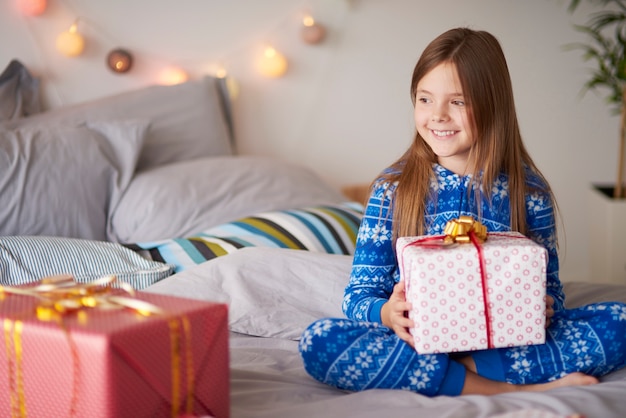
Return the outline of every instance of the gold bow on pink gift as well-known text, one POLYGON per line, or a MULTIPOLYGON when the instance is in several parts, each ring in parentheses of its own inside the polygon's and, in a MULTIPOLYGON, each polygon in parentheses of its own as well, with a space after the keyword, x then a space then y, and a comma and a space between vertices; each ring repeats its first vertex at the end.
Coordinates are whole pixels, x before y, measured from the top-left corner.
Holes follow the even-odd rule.
POLYGON ((444 229, 445 237, 443 242, 447 244, 458 243, 467 243, 471 242, 470 234, 473 233, 476 239, 481 243, 487 240, 487 228, 478 221, 476 221, 470 216, 463 215, 458 218, 448 221, 444 229))
POLYGON ((0 295, 5 293, 32 296, 39 300, 37 307, 37 319, 45 321, 59 320, 62 315, 73 312, 79 311, 85 308, 108 309, 117 309, 126 308, 144 316, 155 314, 165 314, 162 309, 150 303, 133 298, 135 291, 131 286, 123 282, 117 284, 128 296, 121 296, 112 293, 112 284, 116 282, 116 276, 106 276, 88 283, 76 283, 72 276, 65 275, 46 277, 34 286, 16 287, 0 286, 0 295))

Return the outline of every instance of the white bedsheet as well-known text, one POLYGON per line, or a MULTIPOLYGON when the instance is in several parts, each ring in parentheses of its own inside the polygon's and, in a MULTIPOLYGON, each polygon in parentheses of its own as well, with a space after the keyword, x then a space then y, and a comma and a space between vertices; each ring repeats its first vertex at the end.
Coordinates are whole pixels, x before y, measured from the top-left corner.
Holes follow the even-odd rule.
MULTIPOLYGON (((400 418, 406 417, 447 418, 490 417, 507 412, 526 410, 548 411, 561 416, 579 414, 589 418, 624 418, 626 414, 626 374, 623 370, 613 374, 611 381, 588 387, 563 388, 541 393, 517 393, 492 396, 428 397, 410 392, 378 389, 355 393, 340 391, 319 383, 307 375, 303 368, 297 349, 297 342, 272 338, 257 338, 233 334, 231 340, 231 410, 233 418, 321 417, 326 418, 370 417, 375 418, 387 417, 400 418)), ((529 418, 535 415, 525 415, 529 418)))
MULTIPOLYGON (((147 291, 200 299, 223 301, 229 304, 230 339, 231 385, 231 414, 232 418, 297 417, 345 418, 350 417, 433 417, 442 418, 493 417, 508 413, 501 418, 552 418, 578 414, 590 418, 626 418, 626 368, 603 378, 600 384, 591 386, 562 388, 540 393, 516 393, 491 396, 428 397, 405 391, 379 390, 351 393, 335 389, 317 382, 304 371, 297 347, 297 338, 308 324, 321 317, 342 315, 340 306, 343 288, 347 283, 351 261, 350 257, 293 250, 261 248, 247 248, 227 256, 218 258, 166 279, 150 287, 147 291)), ((593 285, 582 283, 566 283, 569 306, 601 300, 626 300, 626 286, 593 285)))

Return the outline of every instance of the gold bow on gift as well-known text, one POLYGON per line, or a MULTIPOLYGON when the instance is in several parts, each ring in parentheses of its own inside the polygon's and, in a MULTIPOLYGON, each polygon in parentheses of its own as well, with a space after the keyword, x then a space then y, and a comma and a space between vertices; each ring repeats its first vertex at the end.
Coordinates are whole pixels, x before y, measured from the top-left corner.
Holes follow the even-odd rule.
POLYGON ((46 321, 57 320, 62 315, 85 308, 114 309, 127 308, 137 313, 145 316, 164 313, 162 309, 150 303, 132 298, 136 292, 131 286, 124 282, 117 283, 120 288, 131 297, 127 297, 113 294, 111 286, 116 280, 116 276, 106 276, 89 283, 76 283, 72 276, 66 275, 46 277, 35 286, 17 287, 0 286, 0 295, 5 293, 32 296, 40 300, 37 306, 37 319, 46 321))
POLYGON ((443 242, 447 244, 458 243, 467 243, 471 242, 470 233, 473 233, 477 240, 481 243, 487 240, 487 230, 485 226, 478 221, 476 221, 470 216, 463 215, 456 219, 448 221, 444 229, 445 237, 443 242))

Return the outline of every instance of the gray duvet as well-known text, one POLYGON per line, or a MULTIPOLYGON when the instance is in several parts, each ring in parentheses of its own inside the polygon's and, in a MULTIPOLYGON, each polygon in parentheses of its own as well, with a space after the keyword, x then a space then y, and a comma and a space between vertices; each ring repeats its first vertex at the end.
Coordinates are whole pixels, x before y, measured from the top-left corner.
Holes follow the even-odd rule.
MULTIPOLYGON (((344 392, 318 383, 305 372, 299 356, 297 339, 304 328, 315 319, 325 316, 342 316, 340 306, 343 288, 347 283, 351 262, 351 256, 323 254, 294 250, 262 248, 246 248, 230 255, 206 262, 155 284, 148 291, 201 299, 221 301, 229 303, 231 414, 232 418, 331 417, 456 418, 481 417, 516 418, 560 418, 579 415, 588 418, 626 418, 626 368, 601 378, 601 383, 593 386, 561 388, 541 393, 517 393, 492 396, 428 397, 405 391, 373 390, 357 393, 344 392)), ((600 300, 626 300, 626 286, 565 282, 567 305, 571 307, 600 300)))

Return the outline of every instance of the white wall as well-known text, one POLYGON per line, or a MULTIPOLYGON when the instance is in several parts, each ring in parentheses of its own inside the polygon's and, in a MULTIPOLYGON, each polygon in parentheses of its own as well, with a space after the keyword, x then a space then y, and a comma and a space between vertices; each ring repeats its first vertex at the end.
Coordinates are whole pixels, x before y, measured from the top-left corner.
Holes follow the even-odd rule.
POLYGON ((16 57, 42 79, 43 95, 47 108, 78 102, 154 83, 164 65, 178 64, 195 77, 223 64, 238 81, 241 90, 235 106, 236 128, 240 152, 302 161, 337 186, 369 182, 381 169, 401 154, 410 141, 413 131, 411 102, 408 94, 412 67, 426 44, 444 30, 459 25, 488 30, 499 38, 508 57, 523 134, 530 152, 551 183, 560 203, 566 233, 562 241, 562 280, 584 280, 588 278, 588 229, 586 191, 592 181, 612 182, 615 170, 619 119, 610 114, 600 94, 579 95, 588 73, 578 51, 565 52, 562 46, 582 38, 570 25, 583 22, 591 9, 584 2, 574 16, 567 13, 568 0, 228 0, 107 0, 49 0, 48 10, 43 16, 24 18, 15 11, 14 0, 0 0, 0 66, 16 57), (271 42, 290 59, 290 69, 282 79, 267 79, 257 74, 253 63, 265 42, 271 42), (57 34, 67 29, 76 17, 88 43, 84 54, 76 58, 61 57, 53 47, 57 34), (330 31, 324 43, 314 46, 303 44, 298 35, 302 13, 308 9, 330 31), (107 51, 119 46, 132 50, 137 64, 128 75, 113 74, 103 65, 107 51))

